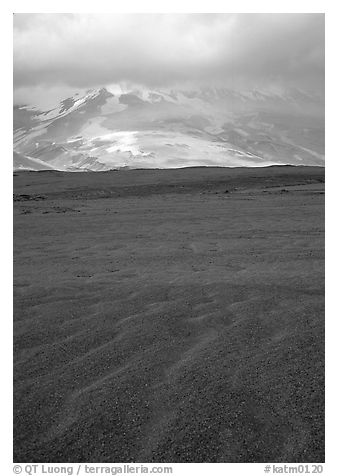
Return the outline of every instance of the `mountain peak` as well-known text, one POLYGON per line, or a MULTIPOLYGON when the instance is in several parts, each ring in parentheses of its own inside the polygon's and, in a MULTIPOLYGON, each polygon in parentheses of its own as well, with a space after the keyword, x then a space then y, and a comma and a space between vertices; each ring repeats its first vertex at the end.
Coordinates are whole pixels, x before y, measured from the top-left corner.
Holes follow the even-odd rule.
POLYGON ((99 96, 109 97, 113 97, 114 95, 110 92, 108 91, 106 87, 99 87, 101 88, 96 88, 87 90, 85 96, 88 97, 93 98, 99 96))

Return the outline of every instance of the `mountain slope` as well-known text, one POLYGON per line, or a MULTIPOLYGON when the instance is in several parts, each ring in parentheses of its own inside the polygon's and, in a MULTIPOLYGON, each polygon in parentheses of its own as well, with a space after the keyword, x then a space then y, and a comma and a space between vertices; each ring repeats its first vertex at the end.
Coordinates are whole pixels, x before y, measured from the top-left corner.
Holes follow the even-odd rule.
POLYGON ((14 151, 27 159, 25 163, 16 156, 13 167, 39 169, 43 167, 69 171, 106 170, 127 166, 133 168, 166 168, 207 165, 220 166, 264 166, 274 164, 313 165, 324 165, 324 126, 323 105, 321 99, 297 90, 288 91, 282 94, 259 91, 238 92, 225 89, 203 89, 192 91, 164 91, 134 90, 114 95, 104 88, 63 100, 57 107, 44 112, 30 106, 14 106, 14 151))

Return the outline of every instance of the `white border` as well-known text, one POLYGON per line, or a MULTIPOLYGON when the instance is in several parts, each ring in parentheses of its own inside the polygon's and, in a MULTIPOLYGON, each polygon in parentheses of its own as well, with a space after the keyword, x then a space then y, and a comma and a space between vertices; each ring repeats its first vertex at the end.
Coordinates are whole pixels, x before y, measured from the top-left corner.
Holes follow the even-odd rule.
MULTIPOLYGON (((159 12, 163 13, 232 12, 305 13, 326 13, 326 207, 326 379, 326 461, 324 473, 329 475, 338 474, 334 464, 336 452, 335 437, 337 430, 337 375, 335 350, 337 346, 337 321, 338 317, 336 301, 337 247, 336 243, 337 203, 335 192, 337 188, 338 173, 336 147, 338 136, 338 105, 337 98, 338 78, 337 73, 338 17, 334 2, 322 1, 287 1, 281 2, 261 1, 238 1, 230 3, 211 0, 204 2, 190 2, 175 0, 161 4, 157 1, 144 1, 140 2, 125 0, 116 4, 112 2, 99 0, 78 2, 61 0, 57 2, 30 1, 15 1, 1 6, 0 24, 1 40, 1 82, 0 86, 1 98, 1 158, 2 162, 1 203, 2 228, 1 255, 2 271, 1 275, 2 309, 1 316, 2 332, 1 353, 0 360, 2 364, 1 421, 1 462, 0 469, 7 467, 1 474, 12 474, 12 306, 12 226, 12 90, 12 53, 13 49, 12 30, 12 12, 41 12, 45 13, 78 12, 114 12, 135 13, 159 12)), ((264 474, 262 464, 174 464, 174 474, 204 474, 208 472, 225 475, 250 474, 264 474)))

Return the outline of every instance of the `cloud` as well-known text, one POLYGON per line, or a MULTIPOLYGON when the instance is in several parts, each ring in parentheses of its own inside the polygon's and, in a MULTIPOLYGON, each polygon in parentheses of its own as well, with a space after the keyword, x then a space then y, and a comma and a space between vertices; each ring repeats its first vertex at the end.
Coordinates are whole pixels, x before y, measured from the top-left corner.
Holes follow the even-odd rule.
POLYGON ((16 14, 14 18, 14 85, 16 90, 42 87, 89 88, 113 83, 128 82, 154 87, 165 86, 186 82, 212 83, 253 87, 260 84, 276 83, 287 86, 295 85, 313 88, 324 88, 324 14, 107 14, 16 14))

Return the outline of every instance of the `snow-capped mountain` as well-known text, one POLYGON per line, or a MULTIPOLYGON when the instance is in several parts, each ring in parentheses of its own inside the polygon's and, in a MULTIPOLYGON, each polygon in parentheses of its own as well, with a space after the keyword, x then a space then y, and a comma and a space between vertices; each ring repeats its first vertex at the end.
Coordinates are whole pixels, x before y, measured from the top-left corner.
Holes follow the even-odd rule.
POLYGON ((103 87, 64 100, 52 110, 42 111, 30 106, 14 106, 14 169, 55 169, 69 171, 100 171, 128 166, 132 168, 165 168, 208 165, 221 166, 262 166, 274 164, 324 165, 324 116, 322 99, 298 90, 275 92, 253 90, 240 92, 227 89, 167 90, 129 90, 115 95, 103 87))

